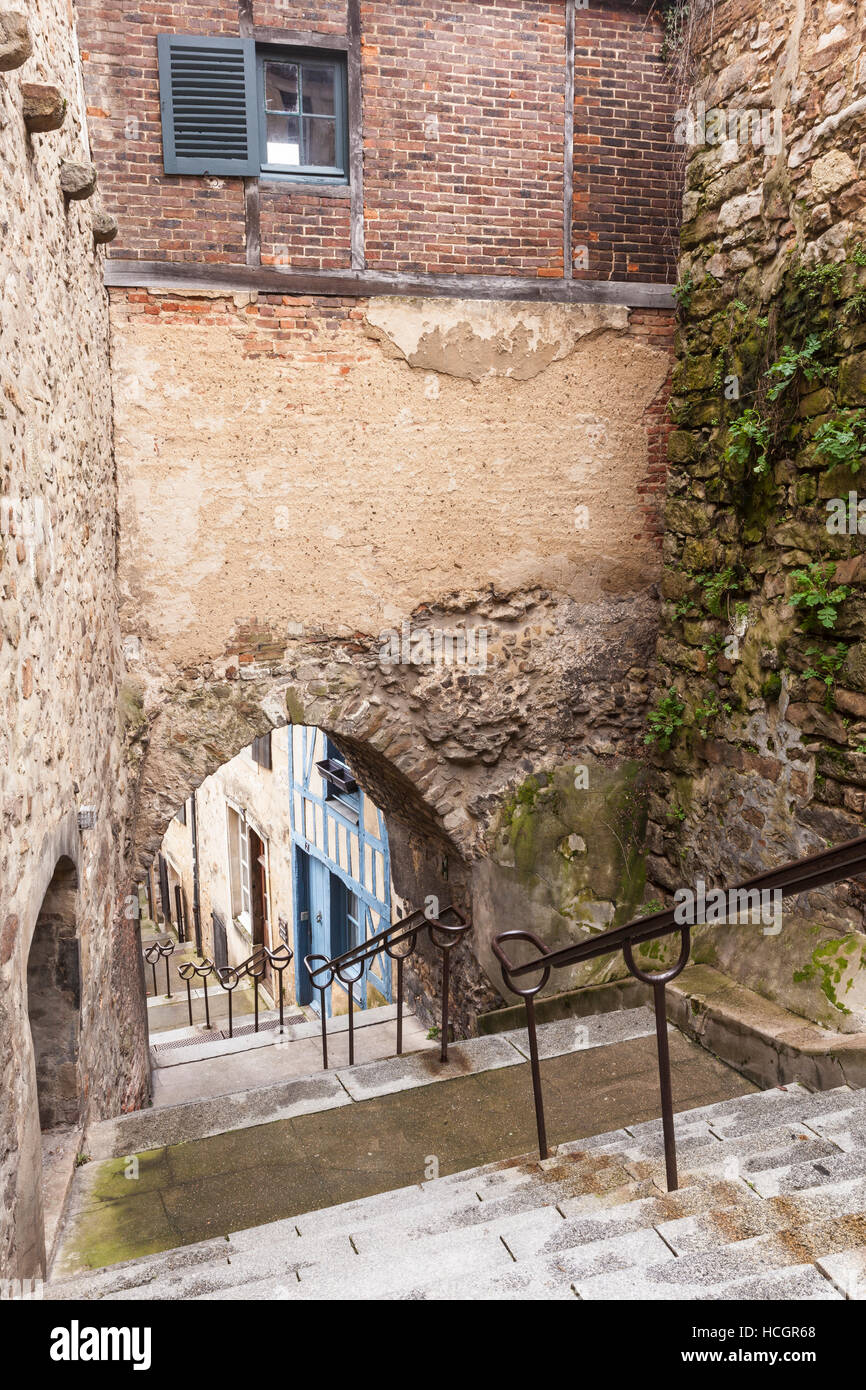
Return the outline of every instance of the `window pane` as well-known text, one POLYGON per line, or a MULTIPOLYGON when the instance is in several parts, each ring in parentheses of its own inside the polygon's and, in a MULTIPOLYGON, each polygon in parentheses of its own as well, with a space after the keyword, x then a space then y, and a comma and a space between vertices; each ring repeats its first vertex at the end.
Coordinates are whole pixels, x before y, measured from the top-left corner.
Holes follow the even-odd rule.
POLYGON ((336 162, 335 121, 325 118, 312 118, 304 117, 304 132, 305 164, 315 166, 324 166, 333 167, 336 162))
POLYGON ((265 65, 265 104, 267 110, 277 112, 298 112, 298 68, 296 64, 268 62, 265 65))
POLYGON ((335 112, 335 93, 336 71, 335 66, 309 67, 304 66, 302 72, 303 113, 310 115, 326 115, 333 116, 335 112))
POLYGON ((300 154, 299 118, 279 116, 267 113, 267 163, 290 166, 297 166, 301 163, 300 154))

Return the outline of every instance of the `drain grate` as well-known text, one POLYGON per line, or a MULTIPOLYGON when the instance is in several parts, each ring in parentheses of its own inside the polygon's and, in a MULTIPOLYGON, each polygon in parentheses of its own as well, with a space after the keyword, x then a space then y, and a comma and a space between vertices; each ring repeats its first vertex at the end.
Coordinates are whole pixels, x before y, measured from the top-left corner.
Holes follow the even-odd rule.
MULTIPOLYGON (((192 1046, 229 1039, 230 1035, 227 1029, 199 1033, 189 1037, 160 1044, 153 1044, 151 1050, 157 1056, 161 1054, 192 1046)), ((255 1023, 234 1026, 232 1037, 236 1038, 255 1034, 255 1023)), ((308 1022, 306 1016, 301 1014, 285 1014, 284 1019, 284 1026, 308 1022)), ((260 1023, 259 1032, 279 1030, 279 1019, 276 1020, 265 1020, 260 1023)))
POLYGON ((153 1054, 159 1054, 180 1049, 191 1046, 218 1041, 222 1039, 223 1035, 222 1031, 212 1031, 199 1033, 189 1037, 165 1043, 152 1045, 153 1054))
MULTIPOLYGON (((234 1027, 234 1037, 249 1035, 255 1033, 255 1024, 251 1023, 234 1027)), ((285 1014, 284 1019, 284 1026, 307 1022, 306 1016, 299 1014, 285 1014)), ((279 1019, 269 1020, 260 1023, 259 1031, 279 1029, 279 1019)), ((225 1030, 222 1036, 228 1039, 229 1033, 225 1030)))

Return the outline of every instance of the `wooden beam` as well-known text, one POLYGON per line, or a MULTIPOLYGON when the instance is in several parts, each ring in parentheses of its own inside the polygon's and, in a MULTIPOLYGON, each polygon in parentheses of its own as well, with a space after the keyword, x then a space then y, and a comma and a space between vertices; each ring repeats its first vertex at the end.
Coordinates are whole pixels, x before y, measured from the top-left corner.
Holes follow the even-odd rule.
POLYGON ((258 177, 244 178, 245 240, 245 253, 247 267, 257 267, 261 265, 261 229, 260 206, 260 181, 258 177))
POLYGON ((566 51, 564 95, 564 153, 563 176, 563 257, 564 277, 569 281, 573 275, 572 242, 574 173, 574 114, 575 92, 575 0, 566 0, 566 51))
POLYGON ((353 270, 363 270, 366 264, 364 210, 363 129, 363 98, 362 89, 360 0, 348 0, 349 48, 347 62, 348 92, 350 216, 351 266, 353 270))
POLYGON ((339 33, 328 33, 294 29, 288 30, 267 26, 255 26, 251 33, 256 42, 262 44, 271 44, 291 47, 324 49, 334 51, 347 51, 350 47, 350 35, 339 33))
MULTIPOLYGON (((261 265, 260 199, 258 176, 243 179, 245 223, 245 258, 247 266, 256 267, 261 265)), ((252 38, 254 29, 253 12, 253 0, 238 0, 239 33, 242 38, 252 38)))
POLYGON ((235 265, 141 260, 112 258, 105 261, 105 284, 110 288, 152 288, 157 290, 189 292, 223 290, 226 294, 249 292, 290 296, 353 297, 393 296, 447 297, 488 300, 521 300, 540 302, 592 303, 671 310, 675 307, 671 285, 650 282, 573 280, 500 276, 411 274, 368 270, 312 272, 288 269, 235 265))

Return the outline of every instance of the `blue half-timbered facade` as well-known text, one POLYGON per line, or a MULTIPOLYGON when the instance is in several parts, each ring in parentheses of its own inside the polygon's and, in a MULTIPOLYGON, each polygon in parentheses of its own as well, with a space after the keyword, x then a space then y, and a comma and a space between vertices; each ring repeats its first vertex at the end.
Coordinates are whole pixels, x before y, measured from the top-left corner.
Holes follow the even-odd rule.
MULTIPOLYGON (((320 994, 312 988, 302 961, 310 953, 330 957, 363 942, 391 923, 389 841, 383 814, 355 782, 340 749, 319 729, 299 725, 291 728, 288 747, 292 856, 297 1003, 319 1007, 320 994)), ((377 956, 354 987, 355 1004, 360 1008, 391 1002, 391 961, 377 956)), ((325 994, 328 1014, 345 1011, 348 1000, 337 984, 325 994)))

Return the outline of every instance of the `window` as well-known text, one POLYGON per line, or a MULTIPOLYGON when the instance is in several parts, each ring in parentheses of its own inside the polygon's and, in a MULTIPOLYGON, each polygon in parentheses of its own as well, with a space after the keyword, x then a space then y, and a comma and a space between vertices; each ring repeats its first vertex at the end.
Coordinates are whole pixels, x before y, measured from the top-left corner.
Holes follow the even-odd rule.
POLYGON ((347 89, 345 55, 256 44, 252 39, 216 38, 161 33, 158 38, 164 165, 166 173, 255 176, 263 172, 273 177, 346 183, 348 176, 347 89))
POLYGON ((272 770, 271 743, 271 732, 259 738, 254 738, 251 748, 251 753, 253 761, 264 769, 268 770, 272 770))
POLYGON ((284 51, 264 50, 258 56, 258 88, 260 96, 260 130, 261 166, 264 172, 290 173, 345 179, 347 168, 346 151, 344 66, 338 58, 307 58, 284 51))
POLYGON ((335 804, 352 822, 357 823, 360 803, 359 788, 343 755, 335 743, 327 736, 325 737, 326 759, 316 765, 323 778, 324 799, 335 804))
POLYGON ((246 821, 244 816, 231 806, 227 806, 227 820, 231 909, 232 917, 241 921, 248 928, 252 919, 251 904, 251 891, 249 841, 246 821))

